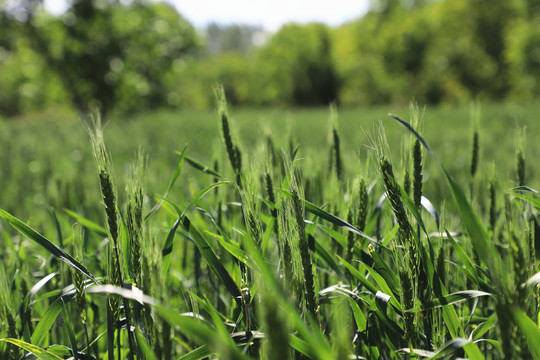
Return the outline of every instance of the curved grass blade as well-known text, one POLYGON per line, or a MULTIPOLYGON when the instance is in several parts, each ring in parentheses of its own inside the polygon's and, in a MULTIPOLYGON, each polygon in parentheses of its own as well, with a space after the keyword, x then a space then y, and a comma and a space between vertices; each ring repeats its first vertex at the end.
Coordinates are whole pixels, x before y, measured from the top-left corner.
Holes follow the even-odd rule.
POLYGON ((186 336, 199 339, 206 344, 212 344, 217 349, 226 350, 231 354, 231 358, 238 359, 248 359, 248 357, 244 354, 231 342, 216 336, 216 331, 206 323, 199 320, 193 317, 186 316, 176 313, 176 312, 161 305, 152 305, 155 311, 168 323, 179 328, 186 336))
POLYGON ((201 360, 206 358, 213 354, 212 353, 207 345, 203 345, 191 351, 180 358, 179 360, 201 360))
POLYGON ((106 229, 98 224, 68 209, 64 209, 64 213, 65 212, 83 226, 92 231, 103 237, 103 238, 108 237, 108 233, 106 229))
POLYGON ((532 355, 534 359, 540 359, 540 330, 536 324, 520 309, 516 307, 517 308, 512 308, 512 313, 516 322, 521 330, 527 341, 527 344, 532 355))
POLYGON ((330 254, 317 239, 313 238, 314 240, 315 249, 315 254, 321 258, 343 281, 346 281, 346 278, 341 271, 341 270, 330 254))
POLYGON ((318 358, 316 352, 309 346, 307 342, 294 335, 290 335, 289 340, 289 342, 290 346, 298 352, 305 356, 306 356, 310 359, 314 359, 318 358))
POLYGON ((425 141, 415 129, 405 120, 401 118, 396 115, 389 113, 388 115, 392 117, 406 127, 409 131, 413 133, 413 134, 422 144, 431 155, 439 162, 440 162, 436 155, 435 154, 430 148, 425 141))
POLYGON ((540 272, 538 272, 527 280, 526 282, 521 285, 522 287, 529 286, 534 286, 538 285, 539 282, 540 284, 540 272))
POLYGON ((497 316, 494 312, 487 320, 479 324, 474 329, 471 333, 469 339, 472 340, 477 340, 490 330, 492 328, 496 325, 497 320, 497 316))
POLYGON ((393 294, 400 294, 400 282, 398 277, 392 270, 385 261, 380 254, 376 252, 372 252, 371 254, 373 261, 371 265, 363 263, 368 267, 372 269, 383 278, 391 290, 393 294))
POLYGON ((488 343, 494 347, 498 352, 502 354, 503 352, 502 346, 500 342, 492 339, 479 339, 474 341, 474 344, 476 344, 484 342, 488 343))
POLYGON ((421 204, 432 217, 436 224, 438 230, 440 226, 440 224, 439 217, 437 212, 430 200, 423 196, 421 198, 421 204))
MULTIPOLYGON (((186 156, 186 152, 187 146, 185 146, 183 150, 179 153, 180 157, 174 172, 170 180, 166 191, 164 195, 163 194, 163 198, 167 198, 168 194, 174 185, 180 174, 182 169, 184 160, 186 156)), ((164 200, 162 200, 157 203, 144 218, 144 222, 145 222, 160 208, 163 201, 164 200)))
MULTIPOLYGON (((404 353, 416 356, 418 356, 426 358, 431 358, 437 354, 435 352, 419 349, 402 348, 396 351, 398 353, 404 353)), ((413 358, 415 357, 410 357, 413 358)))
POLYGON ((164 274, 167 274, 170 263, 170 259, 173 247, 174 239, 176 233, 182 219, 182 216, 176 220, 168 234, 165 240, 164 244, 162 248, 162 270, 164 274))
POLYGON ((49 274, 36 283, 30 290, 28 294, 28 301, 31 301, 37 292, 46 285, 46 283, 50 281, 53 277, 57 275, 57 273, 52 272, 54 273, 49 274))
POLYGON ((97 283, 95 277, 81 264, 63 250, 17 218, 0 208, 0 217, 9 222, 11 226, 31 240, 45 248, 49 253, 58 258, 76 270, 79 271, 97 283))
POLYGON ((372 284, 369 280, 364 277, 360 271, 359 271, 344 259, 338 255, 336 255, 345 267, 351 274, 355 278, 365 287, 374 294, 375 294, 378 290, 375 285, 372 284))
POLYGON ((148 344, 146 340, 139 329, 137 327, 135 330, 136 337, 139 345, 139 347, 142 353, 147 360, 158 360, 158 358, 154 352, 152 350, 148 344))
POLYGON ((492 296, 493 294, 481 291, 473 290, 466 290, 457 292, 447 295, 442 298, 435 299, 424 304, 419 305, 411 309, 406 310, 406 312, 418 312, 440 307, 457 303, 467 300, 479 297, 486 296, 492 296))
POLYGON ((479 274, 476 267, 474 266, 472 261, 460 244, 455 240, 451 233, 447 229, 446 232, 447 238, 451 243, 455 251, 459 257, 465 268, 465 272, 470 279, 479 283, 480 283, 480 279, 479 274))
POLYGON ((354 292, 350 290, 342 285, 337 284, 328 287, 319 291, 318 295, 319 297, 319 303, 327 303, 333 299, 339 297, 345 297, 350 299, 359 300, 364 300, 354 292))
MULTIPOLYGON (((322 230, 330 236, 342 246, 346 247, 347 242, 346 235, 343 234, 333 229, 318 223, 318 224, 315 225, 322 230)), ((384 241, 383 241, 382 245, 380 241, 373 241, 370 239, 368 239, 372 245, 376 246, 377 248, 382 249, 391 253, 390 249, 384 245, 384 241)), ((394 229, 397 231, 398 228, 394 229)), ((357 246, 357 244, 354 245, 357 246)))
POLYGON ((429 359, 438 359, 449 354, 453 353, 458 350, 462 348, 466 351, 468 356, 470 360, 479 360, 484 359, 484 357, 478 348, 474 343, 469 340, 461 338, 454 338, 441 347, 436 351, 434 356, 429 359), (477 350, 470 350, 475 349, 477 350))
POLYGON ((37 359, 42 360, 61 360, 63 359, 54 354, 44 349, 29 343, 17 339, 11 338, 0 339, 0 342, 7 342, 15 345, 35 355, 37 359))
POLYGON ((206 174, 211 175, 222 180, 223 176, 211 168, 186 155, 185 159, 188 163, 190 165, 196 169, 206 174))
POLYGON ((239 261, 252 268, 256 268, 257 266, 247 254, 243 251, 238 243, 230 240, 229 236, 225 232, 217 223, 214 217, 208 212, 201 208, 197 209, 210 219, 214 225, 218 230, 220 234, 219 235, 206 230, 204 232, 213 238, 217 240, 223 248, 239 261))
POLYGON ((134 286, 130 284, 130 288, 125 288, 112 285, 99 285, 95 286, 92 286, 86 289, 86 293, 89 294, 96 293, 101 294, 118 295, 126 299, 132 300, 136 301, 142 305, 145 304, 153 305, 158 303, 158 301, 151 297, 144 294, 141 290, 134 286))
POLYGON ((35 328, 33 333, 31 337, 31 343, 37 346, 44 346, 45 339, 57 318, 60 312, 62 311, 63 303, 61 298, 59 298, 49 305, 46 311, 41 318, 41 319, 35 328))
MULTIPOLYGON (((398 185, 400 190, 401 196, 403 202, 407 207, 413 216, 424 233, 427 237, 428 234, 423 221, 419 212, 419 210, 411 199, 401 186, 398 185)), ((420 235, 421 234, 416 234, 416 238, 420 235)), ((415 239, 417 242, 418 244, 418 239, 416 239, 415 239)))
POLYGON ((243 296, 238 286, 234 281, 221 262, 215 254, 203 235, 191 222, 187 216, 183 216, 182 225, 187 232, 191 234, 194 242, 199 249, 201 254, 218 277, 220 279, 239 306, 242 307, 242 302, 243 296))
POLYGON ((526 191, 531 192, 536 194, 540 194, 540 192, 532 188, 525 186, 519 186, 511 189, 513 191, 526 191))
MULTIPOLYGON (((308 201, 304 199, 305 210, 323 219, 328 221, 337 226, 341 227, 358 235, 372 242, 377 243, 376 239, 369 236, 344 220, 334 215, 327 212, 319 207, 308 201)), ((292 197, 288 191, 282 190, 282 193, 286 194, 288 197, 292 197)))
POLYGON ((359 306, 356 301, 355 302, 352 298, 348 298, 355 321, 359 332, 362 332, 366 330, 367 321, 365 316, 364 316, 363 312, 359 306))
POLYGON ((527 202, 532 205, 538 210, 540 209, 540 199, 537 198, 532 196, 519 193, 516 193, 512 195, 513 197, 518 198, 527 202))
POLYGON ((231 184, 231 181, 220 181, 222 182, 217 182, 210 185, 198 192, 188 204, 185 209, 181 212, 180 208, 173 203, 164 198, 161 199, 173 207, 177 213, 178 217, 172 228, 169 232, 167 238, 162 246, 163 266, 163 272, 167 274, 170 261, 170 257, 172 252, 174 241, 175 233, 185 214, 189 209, 209 192, 215 188, 222 185, 231 184))
POLYGON ((234 343, 222 319, 215 308, 213 307, 207 299, 203 299, 192 293, 190 293, 190 296, 197 301, 200 307, 210 315, 218 336, 219 336, 225 341, 230 342, 229 346, 234 344, 234 343))
POLYGON ((64 328, 68 336, 69 341, 73 352, 74 358, 75 360, 79 360, 76 336, 72 326, 72 324, 69 313, 66 308, 64 303, 63 305, 62 303, 62 310, 64 322, 64 328))
POLYGON ((253 263, 247 254, 243 251, 238 243, 226 241, 223 236, 205 230, 205 233, 217 240, 222 247, 231 255, 239 261, 251 268, 256 268, 256 264, 253 263))

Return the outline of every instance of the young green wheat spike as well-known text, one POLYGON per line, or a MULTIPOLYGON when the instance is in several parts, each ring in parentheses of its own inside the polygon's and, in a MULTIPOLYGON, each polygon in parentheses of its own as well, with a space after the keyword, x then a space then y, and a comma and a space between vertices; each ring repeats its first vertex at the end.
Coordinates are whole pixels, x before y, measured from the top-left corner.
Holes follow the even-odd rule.
POLYGON ((299 196, 297 189, 293 187, 291 191, 293 199, 293 204, 298 228, 299 238, 299 247, 304 275, 306 298, 306 305, 307 309, 313 318, 317 320, 317 307, 318 309, 317 300, 315 294, 315 288, 313 272, 313 265, 309 251, 307 239, 305 234, 304 207, 299 196))
POLYGON ((134 279, 136 284, 140 284, 141 280, 141 240, 143 233, 143 226, 142 217, 144 193, 144 182, 146 166, 146 159, 141 149, 139 150, 137 160, 129 176, 127 187, 127 225, 130 241, 131 259, 134 279))
POLYGON ((471 178, 474 179, 477 171, 479 159, 479 128, 481 109, 479 104, 476 103, 471 106, 471 116, 473 132, 472 143, 471 157, 470 172, 471 178))
POLYGON ((224 90, 222 86, 220 86, 215 89, 215 93, 219 118, 220 116, 222 134, 230 162, 236 176, 236 182, 241 189, 241 174, 242 162, 240 149, 233 143, 229 121, 227 108, 227 104, 224 90))
MULTIPOLYGON (((422 150, 421 145, 419 139, 415 137, 413 140, 412 149, 413 175, 413 199, 416 207, 420 212, 421 206, 421 199, 423 191, 423 177, 422 150)), ((410 106, 411 117, 412 121, 412 125, 419 131, 422 126, 422 121, 419 109, 418 104, 413 102, 410 106)))
POLYGON ((360 197, 359 200, 359 208, 357 220, 357 227, 360 231, 364 231, 367 217, 368 209, 368 203, 369 201, 367 188, 365 180, 361 179, 360 183, 359 192, 360 197))
POLYGON ((525 127, 521 129, 518 135, 518 141, 516 157, 516 170, 517 174, 518 186, 525 186, 525 155, 524 151, 526 142, 526 129, 525 127))
POLYGON ((336 105, 332 104, 330 108, 332 128, 333 148, 333 152, 335 156, 335 160, 336 174, 339 180, 341 181, 343 173, 343 167, 341 151, 340 138, 338 131, 338 118, 336 105))

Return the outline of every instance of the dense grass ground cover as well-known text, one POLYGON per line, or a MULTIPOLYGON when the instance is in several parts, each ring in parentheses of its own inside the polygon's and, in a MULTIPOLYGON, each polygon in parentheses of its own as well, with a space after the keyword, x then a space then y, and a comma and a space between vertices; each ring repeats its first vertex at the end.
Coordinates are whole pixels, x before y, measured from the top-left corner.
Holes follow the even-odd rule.
POLYGON ((427 109, 423 116, 405 109, 339 109, 338 121, 327 109, 311 110, 231 109, 229 119, 222 103, 218 112, 151 113, 122 121, 112 120, 103 128, 93 129, 93 148, 86 128, 77 119, 45 119, 0 123, 1 209, 3 246, 0 279, 1 331, 0 354, 6 358, 20 358, 24 349, 43 359, 74 356, 78 358, 174 358, 199 359, 215 355, 221 358, 360 358, 405 358, 411 356, 487 359, 540 357, 536 281, 529 279, 538 271, 535 250, 538 200, 530 190, 511 190, 520 185, 538 189, 534 159, 538 158, 536 145, 522 134, 538 132, 535 106, 484 105, 479 122, 471 120, 471 109, 427 109), (439 160, 423 148, 413 133, 387 114, 389 110, 412 122, 439 160), (472 146, 475 129, 479 146, 472 146), (195 160, 209 167, 198 170, 195 160))

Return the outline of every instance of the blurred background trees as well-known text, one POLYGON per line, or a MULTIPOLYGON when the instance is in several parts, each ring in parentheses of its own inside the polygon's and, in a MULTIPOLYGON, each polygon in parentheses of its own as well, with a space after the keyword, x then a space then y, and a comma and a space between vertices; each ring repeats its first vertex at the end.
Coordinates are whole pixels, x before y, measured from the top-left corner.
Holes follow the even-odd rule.
POLYGON ((515 100, 530 101, 540 94, 540 0, 372 0, 370 13, 334 29, 322 24, 286 24, 273 35, 256 26, 211 24, 198 31, 170 5, 139 0, 130 2, 109 0, 73 0, 64 15, 53 16, 44 12, 39 0, 0 0, 0 115, 10 116, 54 106, 69 107, 83 113, 94 107, 119 114, 165 107, 211 108, 213 101, 212 86, 223 83, 232 105, 263 105, 302 106, 325 105, 333 101, 352 106, 408 102, 413 97, 424 103, 459 103, 478 98, 488 101, 515 100))
POLYGON ((173 62, 196 46, 196 34, 190 23, 180 16, 172 6, 164 3, 134 2, 126 6, 116 1, 73 0, 63 16, 55 17, 43 12, 40 1, 35 0, 16 0, 3 8, 1 28, 3 53, 0 71, 9 77, 0 85, 11 93, 11 99, 2 99, 0 110, 9 114, 15 113, 52 102, 66 102, 81 112, 86 112, 95 106, 105 113, 110 110, 125 112, 165 105, 166 97, 163 76, 172 66, 173 62))

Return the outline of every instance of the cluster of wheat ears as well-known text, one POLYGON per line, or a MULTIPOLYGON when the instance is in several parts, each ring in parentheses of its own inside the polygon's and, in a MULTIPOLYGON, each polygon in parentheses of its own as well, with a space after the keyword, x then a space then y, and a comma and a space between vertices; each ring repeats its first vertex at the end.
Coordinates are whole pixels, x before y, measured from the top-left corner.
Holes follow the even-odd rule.
POLYGON ((0 210, 0 218, 18 232, 3 228, 6 266, 0 267, 0 358, 5 359, 216 359, 400 359, 405 358, 540 359, 539 300, 536 245, 539 237, 538 212, 540 201, 535 190, 526 186, 524 140, 516 153, 516 185, 502 192, 500 183, 493 177, 486 192, 477 192, 479 183, 475 181, 479 161, 480 131, 473 125, 469 191, 457 184, 420 134, 421 118, 418 108, 411 106, 411 121, 389 115, 405 127, 408 138, 402 152, 402 170, 395 170, 382 129, 373 135, 373 150, 363 170, 344 165, 336 108, 331 107, 330 154, 318 169, 303 167, 299 146, 277 151, 272 135, 267 135, 260 152, 246 153, 232 130, 223 90, 216 90, 224 151, 210 167, 189 156, 186 148, 178 152, 178 162, 165 192, 150 198, 145 189, 146 158, 142 150, 136 158, 120 204, 111 160, 97 114, 89 130, 101 190, 105 224, 69 210, 55 216, 60 241, 55 243, 7 211, 0 210), (422 190, 425 182, 423 163, 428 160, 436 162, 451 194, 447 204, 433 204, 422 190), (190 197, 183 206, 171 199, 185 163, 202 174, 209 184, 200 190, 190 189, 190 197), (47 254, 38 270, 21 253, 28 244, 38 245, 30 251, 47 254), (487 194, 484 207, 477 207, 479 194, 487 194))

